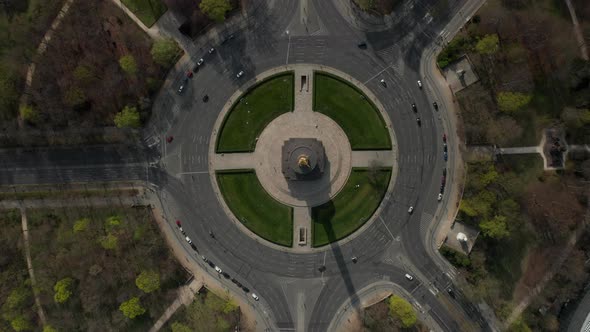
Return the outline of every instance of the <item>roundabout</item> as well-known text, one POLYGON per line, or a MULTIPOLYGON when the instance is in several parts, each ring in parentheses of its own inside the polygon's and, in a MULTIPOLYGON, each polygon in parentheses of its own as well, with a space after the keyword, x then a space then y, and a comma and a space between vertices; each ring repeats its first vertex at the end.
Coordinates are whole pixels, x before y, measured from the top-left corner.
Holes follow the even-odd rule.
POLYGON ((210 170, 213 186, 218 192, 224 210, 247 234, 261 238, 261 242, 277 249, 298 252, 311 252, 327 244, 345 239, 370 220, 388 190, 392 188, 395 179, 397 151, 390 148, 395 140, 389 118, 374 96, 369 96, 344 78, 345 74, 331 68, 308 64, 299 64, 288 68, 275 68, 258 76, 245 93, 238 92, 227 102, 214 127, 210 152, 210 170), (294 95, 292 111, 283 111, 289 107, 282 107, 283 99, 276 100, 275 96, 289 96, 294 95), (233 140, 245 146, 254 146, 253 150, 219 148, 228 146, 227 142, 233 140), (247 140, 242 131, 257 133, 247 140), (237 135, 240 139, 234 139, 234 130, 240 130, 237 135), (278 85, 282 81, 294 84, 278 85))

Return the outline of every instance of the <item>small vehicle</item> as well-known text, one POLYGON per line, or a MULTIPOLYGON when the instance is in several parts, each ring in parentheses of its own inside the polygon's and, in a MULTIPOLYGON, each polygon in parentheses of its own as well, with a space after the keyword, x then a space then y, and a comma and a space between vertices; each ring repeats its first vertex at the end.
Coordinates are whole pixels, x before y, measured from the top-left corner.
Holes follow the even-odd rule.
POLYGON ((167 143, 171 143, 173 141, 174 137, 172 136, 167 136, 166 139, 167 143))
POLYGON ((415 103, 412 103, 411 106, 412 106, 412 110, 416 113, 417 112, 417 108, 415 103))
POLYGON ((421 80, 419 80, 418 79, 417 84, 420 89, 422 89, 422 84, 421 80))
POLYGON ((362 41, 357 44, 358 48, 362 49, 366 49, 367 47, 367 43, 364 41, 362 41))
POLYGON ((176 225, 179 227, 181 227, 181 221, 180 220, 176 220, 176 225))
POLYGON ((216 271, 220 274, 223 272, 222 269, 217 266, 215 266, 214 270, 215 268, 215 272, 216 271))
POLYGON ((213 232, 211 231, 209 231, 209 235, 211 238, 215 238, 215 236, 213 232))
POLYGON ((418 126, 421 126, 421 121, 420 117, 417 117, 416 120, 418 126))
POLYGON ((445 168, 443 168, 443 174, 445 177, 447 173, 447 169, 445 168))
POLYGON ((444 161, 448 161, 448 153, 446 152, 444 152, 443 157, 444 157, 444 161))
POLYGON ((242 288, 243 287, 241 283, 238 281, 237 280, 236 285, 240 288, 242 288))
POLYGON ((215 52, 215 48, 211 47, 208 51, 209 54, 211 54, 215 52))
POLYGON ((383 79, 381 79, 380 82, 385 88, 386 86, 386 81, 383 79))
POLYGON ((193 76, 193 72, 189 70, 186 75, 188 78, 192 78, 193 76))
POLYGON ((444 193, 445 186, 443 185, 441 185, 440 188, 440 192, 441 194, 444 193))
POLYGON ((247 293, 250 292, 249 288, 248 288, 244 286, 243 285, 242 290, 247 293))
POLYGON ((236 284, 238 281, 234 278, 232 278, 231 281, 236 284))
POLYGON ((241 71, 237 73, 236 76, 237 78, 241 78, 244 74, 244 73, 245 72, 241 71))
POLYGON ((455 298, 456 297, 455 293, 452 288, 449 287, 447 290, 447 291, 451 297, 455 298))
POLYGON ((447 137, 445 133, 444 133, 442 137, 444 143, 445 142, 446 144, 447 138, 447 137))
POLYGON ((185 239, 188 244, 192 244, 192 240, 187 236, 185 236, 185 239))
POLYGON ((196 65, 199 66, 201 66, 204 62, 204 60, 205 59, 201 58, 197 61, 196 65))
POLYGON ((442 193, 439 193, 438 196, 437 200, 440 201, 442 200, 442 195, 443 197, 442 193))
POLYGON ((202 99, 204 103, 205 102, 208 102, 209 98, 209 96, 208 95, 204 95, 202 99))
POLYGON ((213 262, 209 260, 208 263, 209 266, 213 268, 215 267, 215 264, 213 262))
POLYGON ((184 235, 186 235, 186 233, 181 226, 180 228, 179 226, 179 231, 184 235))
POLYGON ((222 275, 225 277, 223 278, 230 279, 230 275, 227 273, 226 272, 222 272, 222 275))
POLYGON ((445 185, 446 181, 446 176, 443 175, 441 178, 441 184, 444 185, 445 185))
POLYGON ((251 294, 251 295, 254 299, 255 301, 259 301, 259 297, 254 293, 251 294))
POLYGON ((195 243, 191 244, 190 243, 191 248, 195 251, 198 251, 196 246, 193 244, 195 243))
POLYGON ((408 279, 410 281, 414 280, 412 279, 414 278, 410 275, 406 273, 405 275, 406 279, 408 279))
POLYGON ((203 255, 201 255, 201 258, 204 260, 202 261, 208 262, 208 259, 203 255))
POLYGON ((436 101, 432 103, 433 106, 435 110, 438 110, 438 105, 436 101))
POLYGON ((177 94, 182 94, 185 88, 185 83, 182 83, 179 87, 177 91, 179 93, 177 94))
POLYGON ((448 152, 447 144, 445 143, 443 147, 443 151, 446 152, 448 152))
POLYGON ((412 206, 410 206, 408 210, 408 213, 411 214, 413 213, 414 207, 412 206))
POLYGON ((352 261, 353 263, 357 263, 358 261, 358 259, 355 255, 353 258, 352 256, 352 261))

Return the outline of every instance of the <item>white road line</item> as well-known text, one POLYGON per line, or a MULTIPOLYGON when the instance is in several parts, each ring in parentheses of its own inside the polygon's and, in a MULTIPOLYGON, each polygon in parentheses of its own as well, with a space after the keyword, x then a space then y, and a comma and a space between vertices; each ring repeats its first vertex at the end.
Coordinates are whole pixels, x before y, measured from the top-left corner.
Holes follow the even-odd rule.
POLYGON ((386 67, 382 70, 376 74, 372 77, 367 80, 362 84, 365 84, 366 86, 367 83, 383 73, 384 72, 392 66, 388 66, 386 67))
POLYGON ((382 217, 380 215, 379 218, 386 229, 392 238, 392 239, 396 239, 395 238, 389 229, 386 225, 382 217))
POLYGON ((206 171, 195 171, 193 172, 181 172, 176 174, 178 175, 182 175, 199 174, 207 174, 210 172, 206 171))

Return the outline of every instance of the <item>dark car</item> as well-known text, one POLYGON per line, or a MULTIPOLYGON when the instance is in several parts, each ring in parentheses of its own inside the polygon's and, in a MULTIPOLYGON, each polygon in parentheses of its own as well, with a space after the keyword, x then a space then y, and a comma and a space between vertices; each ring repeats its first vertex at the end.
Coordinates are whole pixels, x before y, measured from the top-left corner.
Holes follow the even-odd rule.
POLYGON ((215 266, 215 264, 211 261, 209 259, 208 263, 210 267, 214 268, 215 266))
POLYGON ((222 272, 222 274, 226 279, 230 279, 230 275, 226 272, 222 272))
POLYGON ((414 102, 413 104, 412 102, 411 106, 413 111, 416 112, 417 112, 417 108, 414 102))
POLYGON ((446 142, 443 146, 444 153, 445 152, 449 151, 448 150, 446 142))
POLYGON ((238 281, 237 280, 236 285, 241 288, 243 287, 242 284, 238 281))
POLYGON ((238 281, 234 278, 231 279, 231 280, 233 283, 237 283, 238 281))
POLYGON ((447 290, 447 291, 451 297, 455 298, 456 297, 455 293, 452 288, 449 287, 447 290))
POLYGON ((202 99, 204 103, 205 102, 208 102, 209 98, 209 96, 208 95, 204 95, 202 99))
POLYGON ((249 288, 248 288, 244 286, 243 285, 242 289, 244 292, 249 293, 250 292, 249 288))
POLYGON ((446 152, 444 152, 443 157, 444 157, 444 161, 447 161, 448 159, 448 153, 446 152))
POLYGON ((447 137, 446 134, 443 134, 442 138, 444 143, 445 142, 447 141, 447 137))
POLYGON ((418 118, 417 116, 416 121, 419 127, 420 125, 421 127, 421 120, 419 116, 418 118))
POLYGON ((433 102, 433 106, 435 110, 438 110, 438 106, 437 102, 433 102))
POLYGON ((445 177, 447 173, 447 169, 445 168, 443 168, 443 174, 445 177))
POLYGON ((366 49, 367 47, 367 43, 363 41, 360 42, 356 45, 361 49, 366 49))

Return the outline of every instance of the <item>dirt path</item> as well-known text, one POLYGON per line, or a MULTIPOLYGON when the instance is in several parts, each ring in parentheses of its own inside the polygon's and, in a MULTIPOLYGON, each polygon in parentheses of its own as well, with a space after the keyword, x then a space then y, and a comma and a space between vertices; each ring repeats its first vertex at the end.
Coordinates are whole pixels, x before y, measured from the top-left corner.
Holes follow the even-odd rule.
POLYGON ((29 239, 28 226, 26 214, 26 211, 24 207, 20 207, 21 216, 22 220, 22 227, 24 243, 25 254, 28 268, 28 272, 30 277, 31 283, 31 287, 33 291, 35 304, 37 308, 37 312, 43 326, 47 325, 46 315, 41 305, 38 292, 36 285, 36 280, 32 263, 30 252, 29 239))
POLYGON ((569 10, 572 21, 574 27, 574 31, 580 50, 582 58, 587 61, 590 59, 588 54, 588 50, 586 44, 584 36, 579 25, 575 10, 570 0, 565 0, 566 3, 569 10))

